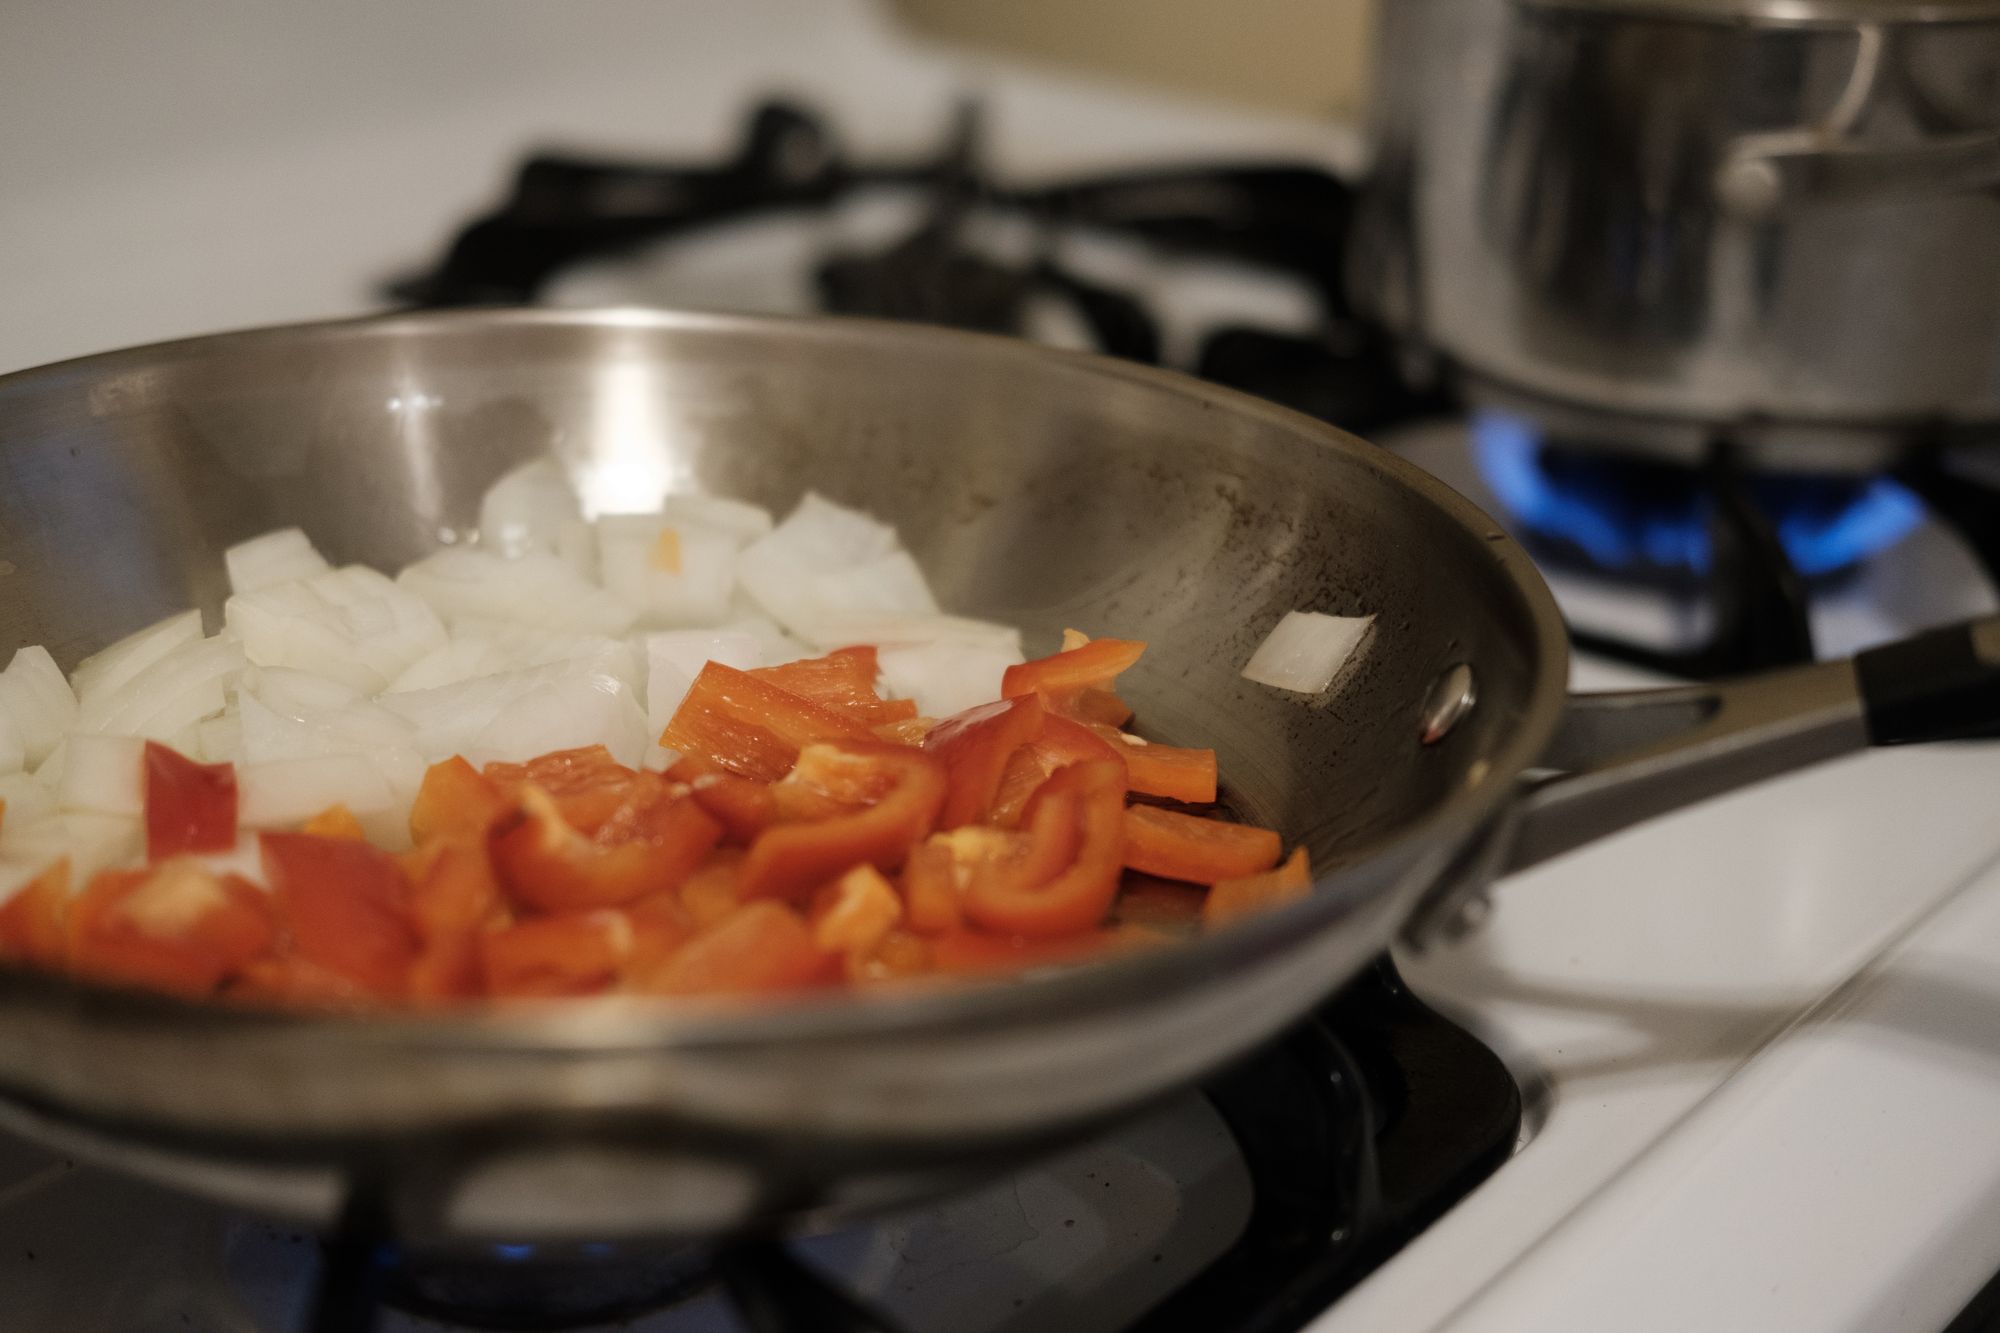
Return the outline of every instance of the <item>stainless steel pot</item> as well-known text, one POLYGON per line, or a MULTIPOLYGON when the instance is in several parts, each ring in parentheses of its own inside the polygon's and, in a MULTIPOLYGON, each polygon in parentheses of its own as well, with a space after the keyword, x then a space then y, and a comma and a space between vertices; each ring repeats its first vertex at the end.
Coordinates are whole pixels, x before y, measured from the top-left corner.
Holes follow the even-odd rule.
POLYGON ((358 1182, 415 1241, 574 1239, 711 1231, 940 1191, 1097 1125, 1200 1076, 1284 1027, 1408 928, 1424 933, 1451 921, 1493 876, 1701 796, 1878 741, 1924 738, 2000 721, 2000 622, 1846 662, 1732 686, 1567 701, 1566 635, 1549 594, 1525 556, 1491 521, 1430 476, 1342 432, 1251 398, 1134 365, 914 326, 619 313, 470 312, 241 333, 110 354, 0 378, 0 643, 45 642, 66 663, 189 602, 217 612, 226 544, 293 522, 336 559, 397 566, 472 523, 484 485, 523 458, 553 453, 594 503, 643 507, 690 486, 786 507, 810 486, 896 522, 951 609, 1021 623, 1039 648, 1070 624, 1147 639, 1152 649, 1124 686, 1155 734, 1215 744, 1236 807, 1310 847, 1320 878, 1310 901, 1171 951, 1006 984, 746 1010, 621 1000, 412 1018, 287 1014, 194 1004, 0 967, 0 1121, 44 1141, 218 1197, 325 1223, 358 1182), (1238 670, 1274 621, 1296 607, 1381 617, 1353 679, 1323 699, 1252 686, 1238 670))
POLYGON ((1524 409, 1575 440, 1689 452, 1723 436, 1775 460, 1833 467, 1873 462, 1885 441, 2000 436, 2000 5, 1990 0, 1399 0, 1383 7, 1377 165, 1350 271, 1358 302, 1465 381, 1476 399, 1524 409))

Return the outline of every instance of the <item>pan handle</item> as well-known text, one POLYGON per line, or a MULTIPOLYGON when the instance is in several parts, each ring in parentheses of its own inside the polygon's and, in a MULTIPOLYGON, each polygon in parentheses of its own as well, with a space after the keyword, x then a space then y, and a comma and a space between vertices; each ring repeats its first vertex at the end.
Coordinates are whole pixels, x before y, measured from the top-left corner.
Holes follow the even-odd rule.
POLYGON ((1958 739, 2000 734, 2000 615, 1938 629, 1842 660, 1711 684, 1574 696, 1543 765, 1521 800, 1496 866, 1501 874, 1525 869, 1646 820, 1759 781, 1879 745, 1958 739))

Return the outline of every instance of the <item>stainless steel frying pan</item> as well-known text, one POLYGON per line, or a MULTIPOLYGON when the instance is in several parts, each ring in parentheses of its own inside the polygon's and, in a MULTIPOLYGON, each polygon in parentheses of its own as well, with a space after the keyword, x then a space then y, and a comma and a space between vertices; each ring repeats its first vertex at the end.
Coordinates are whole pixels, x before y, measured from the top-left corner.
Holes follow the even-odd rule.
POLYGON ((324 1222, 355 1180, 373 1182, 403 1235, 434 1241, 701 1233, 939 1191, 1082 1132, 1209 1071, 1285 1026, 1398 935, 1448 925, 1493 877, 1704 795, 1875 743, 1954 735, 2000 718, 2000 622, 1961 628, 1862 658, 1720 688, 1567 700, 1565 630, 1541 578, 1495 523, 1432 478, 1341 432, 1250 398, 1132 365, 918 327, 631 313, 475 312, 267 330, 124 351, 0 378, 0 646, 44 641, 65 663, 189 602, 218 610, 226 544, 292 522, 335 558, 393 567, 470 528, 483 486, 523 458, 552 452, 598 508, 648 508, 666 491, 698 488, 785 508, 809 486, 895 522, 952 610, 1020 623, 1044 650, 1066 624, 1151 643, 1127 690, 1152 733, 1215 744, 1236 807, 1309 846, 1322 876, 1309 902, 1174 951, 963 991, 731 1010, 623 1000, 444 1018, 360 1018, 246 1013, 0 970, 0 1120, 30 1135, 215 1196, 324 1222), (1380 616, 1354 677, 1328 698, 1308 698, 1247 684, 1237 672, 1264 633, 1291 608, 1380 616))

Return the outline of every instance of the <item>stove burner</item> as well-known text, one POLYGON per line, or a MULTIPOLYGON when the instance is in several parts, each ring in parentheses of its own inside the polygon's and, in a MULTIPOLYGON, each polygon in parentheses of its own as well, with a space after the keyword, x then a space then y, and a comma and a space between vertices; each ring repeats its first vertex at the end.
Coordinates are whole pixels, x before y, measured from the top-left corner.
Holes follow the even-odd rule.
POLYGON ((450 1324, 497 1330, 561 1330, 625 1319, 676 1303, 704 1285, 710 1273, 706 1253, 690 1248, 647 1248, 588 1243, 572 1247, 496 1244, 488 1254, 452 1259, 396 1253, 386 1256, 383 1302, 412 1314, 450 1324))
MULTIPOLYGON (((1204 1090, 1230 1130, 1249 1172, 1252 1212, 1236 1243, 1132 1325, 1131 1333, 1288 1333, 1303 1327, 1494 1171, 1513 1152, 1522 1119, 1521 1093, 1499 1057, 1415 999, 1385 956, 1280 1039, 1213 1079, 1204 1090)), ((466 1328, 550 1330, 600 1324, 668 1306, 718 1282, 753 1333, 897 1333, 897 1322, 831 1283, 777 1240, 742 1240, 715 1248, 584 1245, 566 1247, 502 1246, 458 1261, 406 1253, 394 1243, 381 1201, 357 1185, 338 1234, 328 1240, 308 1333, 373 1333, 385 1305, 466 1328)))
MULTIPOLYGON (((1475 458, 1485 479, 1502 502, 1534 537, 1577 552, 1596 567, 1615 573, 1708 574, 1714 567, 1710 483, 1703 470, 1596 452, 1572 451, 1543 439, 1531 423, 1506 413, 1482 412, 1473 421, 1475 458)), ((1754 502, 1768 516, 1791 564, 1801 576, 1818 577, 1840 573, 1895 545, 1919 526, 1924 504, 1907 488, 1885 477, 1785 475, 1762 475, 1747 483, 1754 502)))

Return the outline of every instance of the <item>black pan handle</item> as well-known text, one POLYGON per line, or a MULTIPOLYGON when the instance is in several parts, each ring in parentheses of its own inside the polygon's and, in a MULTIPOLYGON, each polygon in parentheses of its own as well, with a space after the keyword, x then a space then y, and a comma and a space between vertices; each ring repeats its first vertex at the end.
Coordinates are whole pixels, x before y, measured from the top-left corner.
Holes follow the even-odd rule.
POLYGON ((2000 616, 1953 625, 1861 653, 1855 659, 1855 671, 1866 714, 1870 743, 1876 746, 1995 735, 2000 712, 2000 616))
POLYGON ((2000 736, 2000 617, 1989 617, 1920 634, 1846 659, 1704 685, 1573 696, 1537 779, 1512 811, 1491 864, 1498 874, 1525 869, 1656 816, 1770 778, 1879 745, 2000 736))

